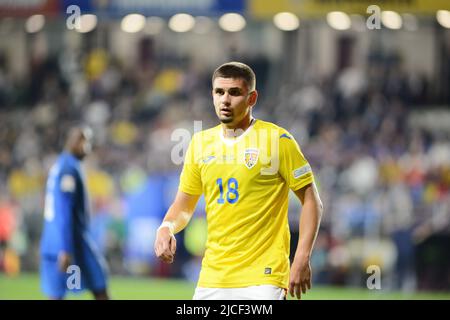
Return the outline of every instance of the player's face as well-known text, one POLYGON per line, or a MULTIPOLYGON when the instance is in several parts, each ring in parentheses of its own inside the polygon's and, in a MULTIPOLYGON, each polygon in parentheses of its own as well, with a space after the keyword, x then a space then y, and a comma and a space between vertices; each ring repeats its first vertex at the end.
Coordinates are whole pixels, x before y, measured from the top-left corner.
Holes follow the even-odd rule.
POLYGON ((254 91, 250 92, 246 83, 243 79, 225 78, 218 77, 214 80, 212 94, 216 113, 220 121, 231 128, 236 128, 246 117, 250 117, 251 113, 251 108, 256 102, 257 93, 254 91))
POLYGON ((77 155, 76 153, 77 158, 82 159, 88 155, 91 151, 92 148, 91 141, 86 135, 83 135, 80 140, 77 149, 77 155))

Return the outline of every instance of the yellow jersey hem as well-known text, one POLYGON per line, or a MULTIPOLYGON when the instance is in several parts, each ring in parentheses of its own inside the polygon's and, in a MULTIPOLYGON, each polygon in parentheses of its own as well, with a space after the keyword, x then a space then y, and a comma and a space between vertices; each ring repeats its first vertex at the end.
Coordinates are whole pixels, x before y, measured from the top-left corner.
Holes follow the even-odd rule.
POLYGON ((287 289, 287 286, 281 282, 277 281, 270 281, 268 278, 267 280, 263 280, 246 282, 241 282, 237 283, 233 282, 228 283, 220 282, 214 283, 216 282, 198 282, 197 286, 199 287, 206 288, 240 288, 252 286, 265 285, 273 285, 283 289, 287 289))

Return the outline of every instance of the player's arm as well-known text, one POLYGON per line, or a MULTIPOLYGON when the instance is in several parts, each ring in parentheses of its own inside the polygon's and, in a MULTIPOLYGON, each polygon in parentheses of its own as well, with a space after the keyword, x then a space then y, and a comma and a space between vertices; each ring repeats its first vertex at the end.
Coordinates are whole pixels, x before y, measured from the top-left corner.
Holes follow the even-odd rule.
POLYGON ((57 212, 61 217, 61 226, 60 230, 62 237, 61 249, 58 255, 58 262, 61 272, 66 272, 73 259, 74 244, 73 241, 73 212, 75 205, 76 181, 75 177, 73 173, 66 173, 62 175, 59 187, 61 191, 57 193, 60 198, 58 202, 57 212))
POLYGON ((311 289, 311 272, 310 259, 317 234, 319 229, 323 208, 316 186, 315 186, 314 182, 298 190, 294 191, 297 196, 300 200, 302 204, 299 226, 299 238, 293 262, 291 268, 289 290, 292 297, 295 295, 299 300, 302 293, 306 293, 307 289, 311 289))
POLYGON ((176 240, 174 235, 184 229, 190 220, 194 212, 196 206, 199 199, 200 195, 192 195, 179 190, 174 201, 165 216, 163 222, 157 231, 154 247, 156 256, 163 261, 167 263, 172 263, 173 261, 176 250, 176 240))

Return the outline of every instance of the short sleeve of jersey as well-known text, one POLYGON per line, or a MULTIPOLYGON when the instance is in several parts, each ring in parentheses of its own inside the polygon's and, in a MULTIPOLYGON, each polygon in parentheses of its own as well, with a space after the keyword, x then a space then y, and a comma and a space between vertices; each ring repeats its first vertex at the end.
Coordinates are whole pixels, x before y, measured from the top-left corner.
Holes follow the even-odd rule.
POLYGON ((298 144, 295 140, 292 135, 285 131, 281 131, 279 139, 280 161, 280 173, 287 183, 290 189, 294 191, 298 190, 311 183, 315 180, 313 174, 311 167, 305 158, 298 144))
POLYGON ((195 195, 201 195, 203 192, 202 188, 202 184, 199 165, 198 164, 196 155, 196 151, 200 150, 201 146, 201 141, 195 134, 189 145, 184 162, 183 169, 180 178, 179 190, 188 194, 195 195))

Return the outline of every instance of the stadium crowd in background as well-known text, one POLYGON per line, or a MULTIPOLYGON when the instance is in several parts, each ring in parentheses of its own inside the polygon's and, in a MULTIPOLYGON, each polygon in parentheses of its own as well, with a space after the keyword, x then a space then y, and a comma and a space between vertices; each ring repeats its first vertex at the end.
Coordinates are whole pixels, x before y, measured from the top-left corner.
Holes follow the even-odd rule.
MULTIPOLYGON (((450 258, 448 248, 450 236, 450 152, 449 133, 431 126, 422 126, 414 122, 414 113, 426 111, 424 106, 435 102, 431 86, 423 76, 402 69, 401 56, 381 55, 368 57, 365 70, 349 67, 338 70, 332 76, 314 76, 307 70, 293 80, 285 81, 269 58, 242 56, 240 60, 252 66, 260 76, 258 86, 270 87, 274 95, 261 96, 253 111, 257 118, 276 122, 291 132, 300 143, 316 175, 319 190, 326 210, 312 260, 315 283, 351 285, 365 285, 366 266, 376 264, 382 268, 386 288, 407 289, 450 289, 450 258), (271 81, 275 76, 282 81, 271 81)), ((11 73, 5 53, 0 56, 0 268, 10 274, 21 270, 38 270, 37 246, 41 231, 46 176, 61 146, 60 136, 71 122, 85 120, 94 130, 96 138, 92 155, 86 160, 87 180, 93 211, 92 227, 98 243, 108 259, 113 274, 133 272, 123 260, 128 236, 127 209, 124 200, 150 180, 165 175, 178 174, 182 167, 170 161, 173 144, 171 133, 179 127, 193 131, 193 120, 202 120, 203 129, 215 124, 214 109, 209 99, 211 70, 185 57, 155 54, 150 37, 139 42, 133 68, 124 67, 119 59, 102 49, 94 48, 77 54, 62 50, 58 57, 30 53, 28 77, 18 79, 11 73)), ((148 260, 147 274, 158 276, 183 276, 183 266, 190 267, 191 256, 186 252, 172 267, 163 267, 155 260, 148 260)), ((294 201, 290 213, 292 231, 298 234, 297 208, 294 201)))

